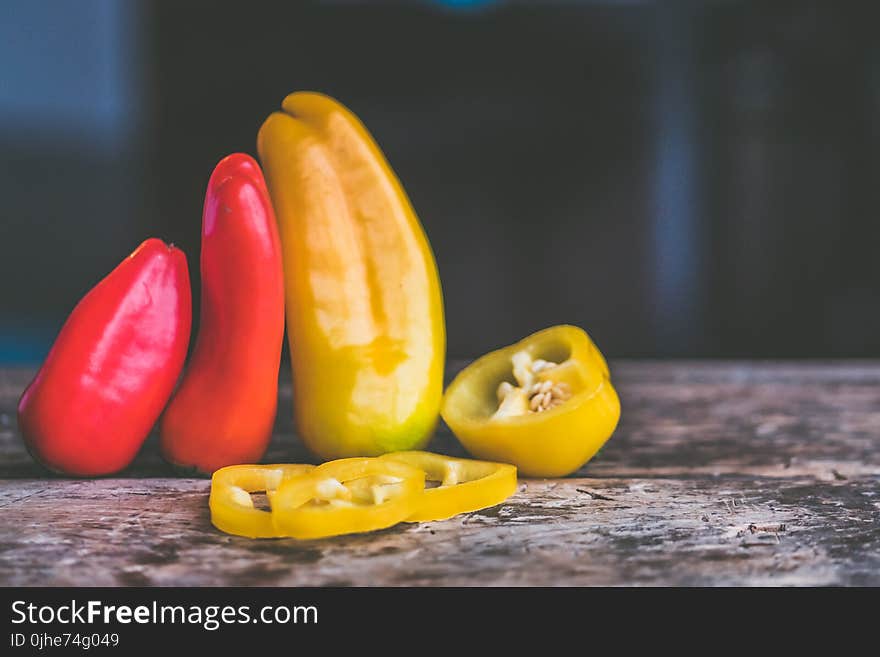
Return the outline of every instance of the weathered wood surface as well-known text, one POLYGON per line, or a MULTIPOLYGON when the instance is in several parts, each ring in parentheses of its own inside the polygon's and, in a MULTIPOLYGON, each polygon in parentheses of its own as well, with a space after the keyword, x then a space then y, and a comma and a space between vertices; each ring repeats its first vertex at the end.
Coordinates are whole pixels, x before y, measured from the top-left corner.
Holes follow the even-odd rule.
MULTIPOLYGON (((622 362, 611 365, 624 407, 620 428, 602 452, 575 477, 557 480, 521 480, 518 494, 499 507, 441 522, 404 525, 373 534, 305 542, 286 540, 254 541, 225 535, 211 528, 207 506, 208 480, 179 477, 160 460, 153 437, 128 472, 116 478, 80 481, 49 476, 31 461, 16 432, 14 407, 30 371, 0 371, 0 585, 529 585, 880 585, 880 363, 816 363, 622 362)), ((308 458, 292 433, 289 384, 282 387, 278 427, 267 461, 296 461, 308 458)), ((460 455, 456 441, 442 428, 431 449, 460 455)))

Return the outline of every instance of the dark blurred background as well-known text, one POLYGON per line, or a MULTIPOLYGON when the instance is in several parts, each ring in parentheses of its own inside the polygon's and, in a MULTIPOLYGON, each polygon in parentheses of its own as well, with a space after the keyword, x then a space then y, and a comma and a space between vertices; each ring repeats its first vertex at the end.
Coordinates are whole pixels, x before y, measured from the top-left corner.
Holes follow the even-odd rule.
POLYGON ((215 162, 232 151, 255 153, 255 135, 263 119, 293 90, 314 89, 336 96, 357 113, 371 130, 402 180, 433 244, 444 286, 450 356, 473 356, 553 323, 582 324, 610 357, 880 357, 880 16, 874 2, 586 2, 424 0, 420 2, 116 2, 112 0, 4 0, 0 5, 0 281, 0 362, 38 362, 77 299, 149 234, 184 247, 196 285, 203 190, 215 162))

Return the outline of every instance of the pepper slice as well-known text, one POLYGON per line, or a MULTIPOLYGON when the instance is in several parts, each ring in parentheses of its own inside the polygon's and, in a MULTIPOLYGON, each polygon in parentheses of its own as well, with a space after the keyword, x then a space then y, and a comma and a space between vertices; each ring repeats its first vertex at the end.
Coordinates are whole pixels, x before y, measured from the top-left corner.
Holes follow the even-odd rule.
POLYGON ((465 448, 476 457, 515 464, 524 475, 539 477, 559 477, 572 473, 593 457, 614 432, 620 417, 620 402, 611 382, 607 363, 586 332, 576 326, 560 325, 540 331, 513 345, 485 355, 460 372, 446 391, 440 414, 465 448))
POLYGON ((269 499, 276 533, 301 539, 311 539, 371 531, 389 527, 411 516, 418 508, 424 487, 425 474, 422 470, 399 462, 363 457, 354 457, 324 463, 305 476, 284 481, 269 499), (357 496, 344 484, 370 477, 383 477, 383 486, 377 486, 371 500, 357 496))
POLYGON ((447 519, 461 513, 471 512, 499 504, 516 492, 517 478, 516 466, 508 464, 457 458, 421 451, 388 453, 380 458, 413 466, 425 472, 427 481, 439 482, 439 486, 425 489, 416 511, 405 520, 409 522, 423 522, 447 519))
POLYGON ((315 466, 302 464, 275 464, 273 465, 237 465, 224 467, 213 473, 209 503, 212 523, 219 529, 227 533, 254 538, 272 538, 282 536, 273 525, 271 512, 255 508, 250 493, 266 491, 268 497, 285 481, 303 476, 313 470, 315 466))

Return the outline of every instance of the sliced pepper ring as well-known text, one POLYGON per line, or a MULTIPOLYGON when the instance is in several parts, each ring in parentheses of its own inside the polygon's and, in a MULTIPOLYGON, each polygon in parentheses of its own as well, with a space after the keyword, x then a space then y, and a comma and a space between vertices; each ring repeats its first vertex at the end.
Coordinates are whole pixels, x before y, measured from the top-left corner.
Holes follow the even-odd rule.
POLYGON ((426 488, 415 512, 407 518, 407 522, 423 522, 448 519, 458 514, 470 512, 500 504, 516 491, 517 471, 515 466, 508 464, 450 457, 423 451, 407 451, 386 454, 379 459, 403 463, 420 469, 426 473, 426 480, 440 482, 438 487, 426 488))
POLYGON ((227 533, 253 538, 272 538, 281 536, 274 526, 270 512, 255 508, 251 493, 265 491, 269 497, 283 482, 301 477, 314 470, 315 466, 303 464, 275 464, 273 465, 239 465, 229 466, 219 469, 213 473, 209 503, 212 523, 219 529, 227 533))
POLYGON ((420 469, 398 462, 373 458, 357 457, 332 461, 322 464, 306 475, 284 481, 269 499, 272 510, 272 517, 277 533, 301 539, 314 539, 344 534, 366 532, 389 527, 411 516, 417 509, 424 489, 425 473, 420 469), (356 499, 345 483, 367 477, 380 477, 386 481, 395 479, 393 487, 385 485, 388 493, 369 500, 356 499))

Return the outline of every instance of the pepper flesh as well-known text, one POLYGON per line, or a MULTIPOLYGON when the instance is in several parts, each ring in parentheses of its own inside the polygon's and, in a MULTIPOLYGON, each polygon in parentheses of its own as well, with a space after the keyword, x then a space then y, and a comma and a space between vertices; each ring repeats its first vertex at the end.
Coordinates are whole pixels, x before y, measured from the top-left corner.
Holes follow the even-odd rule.
POLYGON ((612 384, 606 362, 588 335, 580 328, 564 325, 540 331, 513 345, 485 355, 460 372, 446 391, 441 412, 443 418, 466 449, 476 457, 515 464, 524 475, 539 477, 559 477, 572 473, 593 457, 612 434, 620 417, 620 402, 612 384), (512 384, 530 375, 529 384, 551 381, 551 386, 562 384, 568 396, 557 404, 550 404, 536 413, 519 401, 514 409, 505 409, 506 396, 500 407, 495 393, 507 380, 512 396, 525 389, 512 384), (535 362, 539 358, 550 365, 537 372, 517 372, 523 361, 535 362))
POLYGON ((273 465, 234 465, 218 469, 213 474, 209 501, 212 523, 219 529, 227 533, 253 538, 272 538, 281 536, 275 528, 270 511, 255 508, 251 493, 264 492, 269 496, 286 480, 302 476, 313 470, 315 466, 303 464, 277 464, 273 465))
POLYGON ((381 458, 410 465, 424 471, 428 481, 439 482, 439 486, 425 489, 416 511, 407 518, 407 522, 423 522, 447 519, 459 514, 475 511, 500 504, 515 492, 517 483, 516 467, 508 464, 450 457, 424 451, 407 451, 387 454, 381 458))
POLYGON ((18 408, 18 424, 31 455, 51 469, 71 475, 88 476, 111 474, 124 468, 132 461, 169 399, 184 363, 191 329, 191 293, 186 257, 180 250, 152 237, 144 242, 80 300, 64 324, 39 372, 23 393, 18 408))
POLYGON ((442 300, 437 270, 429 243, 403 189, 372 137, 354 114, 333 99, 317 93, 293 93, 283 101, 283 111, 271 114, 259 130, 258 147, 280 228, 285 273, 288 335, 291 347, 295 416, 298 432, 309 449, 323 459, 377 455, 390 451, 422 448, 435 430, 442 393, 445 340, 442 300))
POLYGON ((161 449, 166 460, 177 465, 190 466, 207 473, 229 464, 259 462, 271 437, 276 412, 278 377, 284 328, 284 298, 280 243, 273 210, 259 165, 252 157, 239 153, 220 160, 207 185, 203 216, 201 262, 201 322, 193 354, 180 385, 161 420, 161 449))
POLYGON ((386 528, 404 520, 413 514, 417 508, 424 488, 425 474, 422 470, 401 463, 372 458, 347 458, 324 463, 306 475, 283 482, 270 499, 273 519, 277 533, 301 539, 313 539, 352 533, 366 532, 386 528), (368 477, 381 477, 396 480, 392 489, 380 499, 356 500, 345 483, 368 477))

